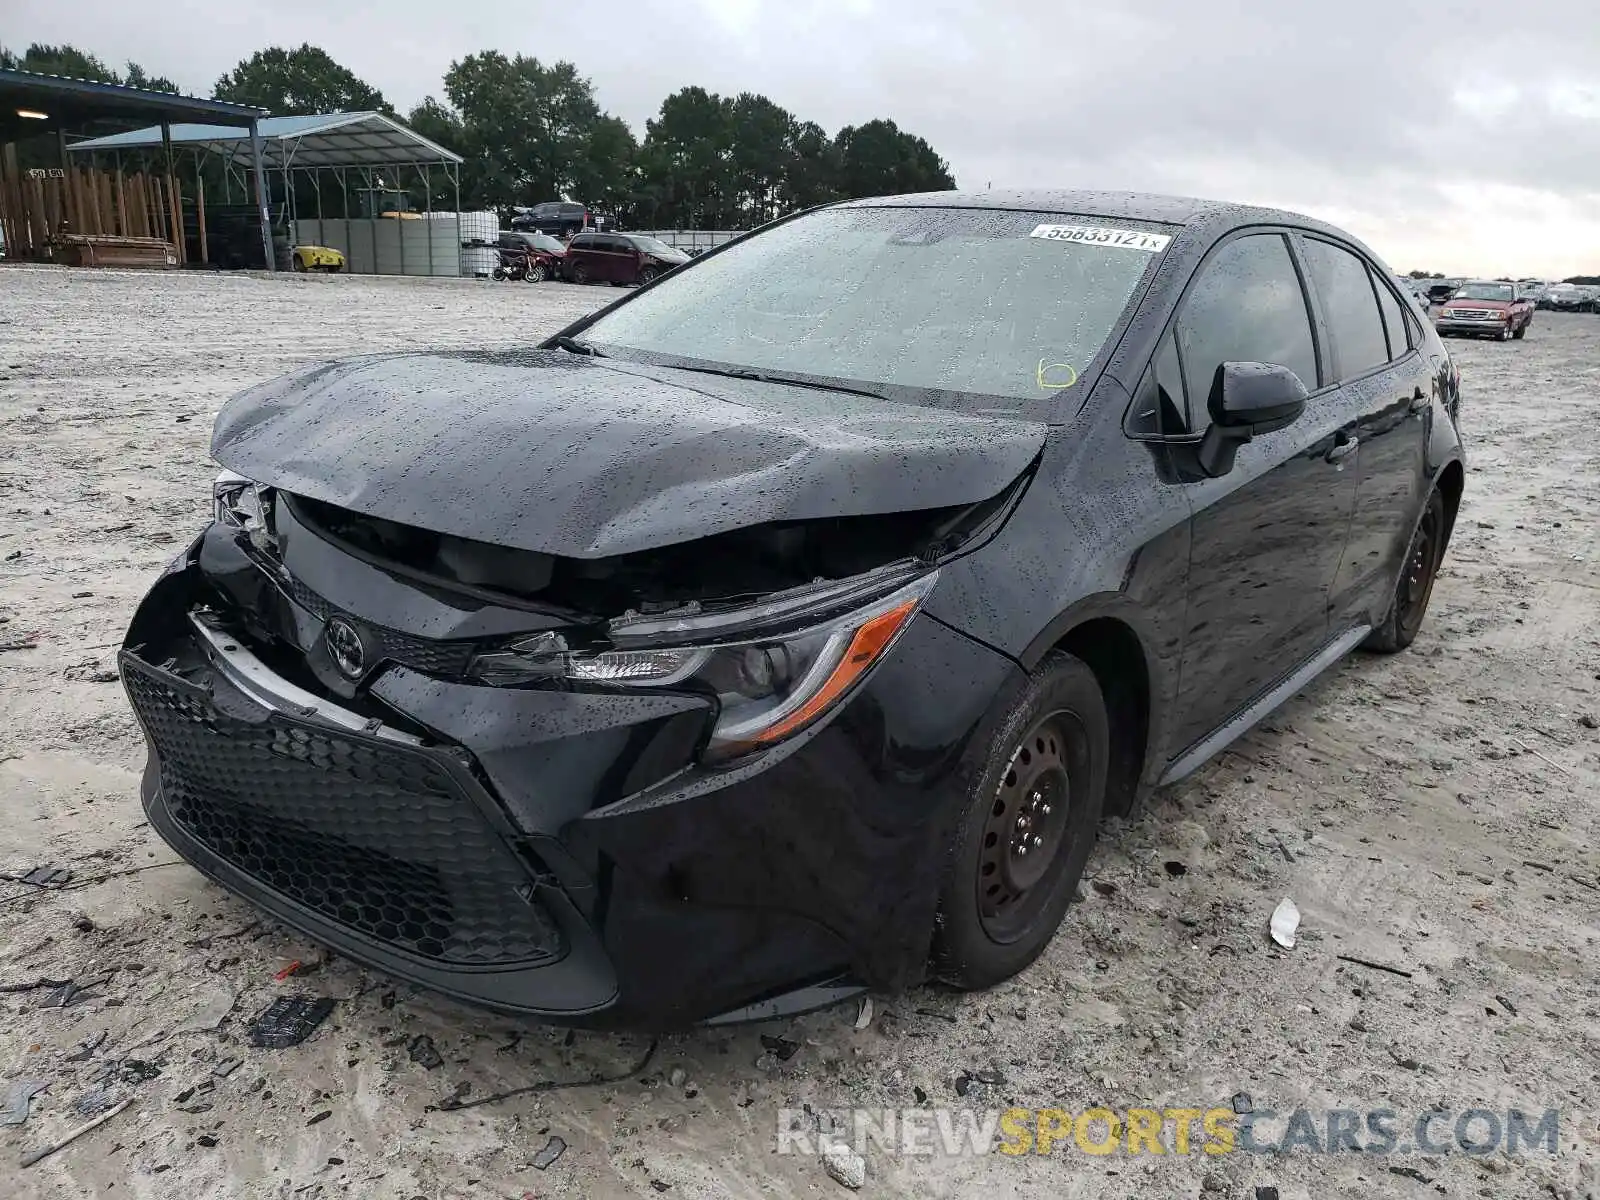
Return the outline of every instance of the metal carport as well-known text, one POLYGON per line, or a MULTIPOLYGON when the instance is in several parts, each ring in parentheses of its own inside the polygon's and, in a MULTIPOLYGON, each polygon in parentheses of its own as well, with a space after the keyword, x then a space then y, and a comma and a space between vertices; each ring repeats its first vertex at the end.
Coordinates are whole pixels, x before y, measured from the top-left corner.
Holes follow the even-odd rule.
MULTIPOLYGON (((409 189, 399 186, 412 171, 422 190, 425 217, 433 219, 434 170, 441 169, 451 192, 453 211, 459 214, 461 156, 423 137, 382 112, 359 112, 263 118, 257 123, 269 206, 280 202, 287 223, 301 219, 302 182, 309 184, 319 229, 326 219, 352 221, 351 177, 361 184, 356 193, 368 197, 368 218, 382 216, 381 194, 398 196, 402 207, 409 202, 409 189), (325 172, 336 180, 339 212, 325 213, 323 184, 325 172)), ((252 160, 245 135, 238 128, 208 124, 178 124, 170 128, 171 143, 220 160, 229 181, 237 174, 243 188, 243 175, 252 160)), ((154 127, 70 144, 72 154, 93 156, 148 150, 161 145, 161 130, 154 127)), ((455 245, 461 243, 458 215, 455 245)))

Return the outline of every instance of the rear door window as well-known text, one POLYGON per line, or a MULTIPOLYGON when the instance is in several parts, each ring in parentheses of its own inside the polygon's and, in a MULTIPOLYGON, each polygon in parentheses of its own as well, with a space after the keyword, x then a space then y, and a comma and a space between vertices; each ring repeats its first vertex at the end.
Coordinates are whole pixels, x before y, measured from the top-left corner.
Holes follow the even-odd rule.
POLYGON ((1380 279, 1375 276, 1373 280, 1388 337, 1389 356, 1392 361, 1403 357, 1410 351, 1410 325, 1406 319, 1400 302, 1380 279))
POLYGON ((1305 244, 1309 272, 1319 295, 1332 342, 1338 378, 1343 379, 1359 375, 1388 361, 1390 357, 1384 322, 1366 263, 1352 252, 1319 239, 1307 238, 1305 244))
POLYGON ((1191 430, 1204 428, 1209 421, 1207 402, 1223 362, 1263 362, 1290 368, 1311 391, 1318 387, 1317 355, 1306 297, 1285 237, 1280 232, 1244 235, 1226 243, 1208 258, 1184 299, 1177 324, 1178 350, 1189 397, 1188 425, 1191 430))

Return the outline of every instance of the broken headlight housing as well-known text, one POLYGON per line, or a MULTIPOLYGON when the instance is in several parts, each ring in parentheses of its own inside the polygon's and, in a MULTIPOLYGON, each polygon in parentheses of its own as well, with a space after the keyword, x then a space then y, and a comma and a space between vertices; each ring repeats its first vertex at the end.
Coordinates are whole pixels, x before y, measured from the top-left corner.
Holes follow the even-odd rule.
MULTIPOLYGON (((560 634, 542 634, 497 653, 479 656, 472 671, 482 682, 509 685, 551 678, 623 688, 691 691, 716 697, 718 713, 704 756, 709 761, 724 760, 772 745, 800 732, 834 709, 887 653, 931 591, 937 577, 936 570, 846 611, 811 612, 811 622, 798 621, 785 632, 760 632, 775 612, 794 620, 794 597, 778 598, 737 611, 747 636, 727 636, 728 613, 707 614, 704 622, 724 636, 705 644, 693 644, 696 621, 690 616, 673 623, 684 644, 589 652, 568 650, 560 634)), ((819 599, 837 600, 838 588, 819 593, 819 599)))
POLYGON ((247 478, 225 470, 216 477, 212 485, 213 515, 218 524, 243 532, 258 549, 271 550, 275 542, 273 505, 274 501, 273 489, 261 485, 247 478))

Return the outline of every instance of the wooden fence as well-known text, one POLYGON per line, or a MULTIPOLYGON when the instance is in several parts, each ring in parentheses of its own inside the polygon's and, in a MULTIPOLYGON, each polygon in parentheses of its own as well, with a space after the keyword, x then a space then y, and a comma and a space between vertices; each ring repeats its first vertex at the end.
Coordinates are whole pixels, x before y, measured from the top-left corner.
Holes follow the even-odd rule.
MULTIPOLYGON (((74 236, 156 239, 169 245, 178 265, 185 261, 183 202, 176 177, 169 173, 105 170, 82 166, 20 169, 13 144, 0 148, 0 222, 7 258, 45 260, 57 257, 56 249, 74 236)), ((207 256, 203 193, 197 189, 195 201, 201 261, 207 256)))

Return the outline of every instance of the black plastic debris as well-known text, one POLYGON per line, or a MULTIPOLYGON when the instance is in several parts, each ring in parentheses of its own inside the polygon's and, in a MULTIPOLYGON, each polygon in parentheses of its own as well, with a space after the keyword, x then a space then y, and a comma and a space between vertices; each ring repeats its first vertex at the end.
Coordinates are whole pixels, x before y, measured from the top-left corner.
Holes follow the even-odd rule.
POLYGON ((391 990, 384 993, 380 998, 380 1004, 383 1009, 388 1010, 393 1008, 398 1000, 395 992, 391 990))
POLYGON ((410 1043, 409 1054, 410 1060, 430 1070, 443 1066, 443 1059, 428 1035, 418 1035, 410 1043))
POLYGON ((69 869, 46 866, 39 866, 22 875, 0 874, 0 880, 25 884, 41 888, 58 887, 70 881, 72 873, 69 869))
POLYGON ((301 994, 276 997, 266 1009, 251 1021, 248 1029, 251 1045, 260 1048, 281 1049, 297 1045, 304 1041, 332 1011, 334 999, 301 994))
POLYGON ((19 1079, 12 1082, 0 1099, 0 1125, 13 1126, 23 1124, 29 1116, 31 1098, 49 1086, 49 1082, 40 1080, 19 1079))
POLYGON ((1163 864, 1166 874, 1171 877, 1180 877, 1186 875, 1189 869, 1185 863, 1177 860, 1169 860, 1163 864))
POLYGON ((72 1054, 66 1056, 65 1061, 73 1063, 87 1061, 106 1040, 108 1031, 102 1029, 94 1038, 86 1040, 80 1043, 80 1048, 72 1054))
POLYGON ((70 984, 72 980, 55 980, 42 977, 30 983, 5 984, 0 986, 0 993, 20 993, 43 988, 60 988, 70 984))
POLYGON ((536 1154, 530 1162, 533 1167, 541 1171, 545 1170, 557 1161, 567 1148, 565 1141, 558 1136, 552 1135, 543 1149, 536 1154))
POLYGON ((231 1056, 220 1061, 213 1068, 213 1075, 220 1078, 225 1078, 238 1068, 243 1060, 231 1056))
POLYGON ((1388 1168, 1390 1174, 1412 1179, 1421 1184, 1428 1184, 1433 1182, 1432 1177, 1426 1176, 1415 1168, 1404 1166, 1392 1166, 1388 1168))
POLYGON ((127 1059, 120 1062, 117 1066, 117 1073, 124 1082, 132 1084, 140 1084, 158 1077, 162 1074, 162 1067, 158 1064, 142 1060, 127 1059))
POLYGON ((306 1123, 308 1127, 316 1125, 332 1117, 332 1110, 323 1110, 310 1118, 306 1123))
POLYGON ((788 1061, 800 1050, 800 1044, 778 1036, 764 1034, 760 1036, 760 1042, 764 1049, 771 1053, 781 1061, 788 1061))
POLYGON ((1231 1099, 1231 1105, 1234 1112, 1238 1114, 1246 1114, 1253 1111, 1253 1101, 1249 1093, 1238 1092, 1231 1099))
POLYGON ((112 977, 109 973, 87 980, 81 981, 69 980, 55 986, 38 1007, 43 1008, 66 1008, 71 1007, 87 996, 92 991, 110 981, 112 977))
POLYGON ((1254 1191, 1255 1200, 1280 1200, 1279 1189, 1274 1186, 1257 1186, 1254 1191))

